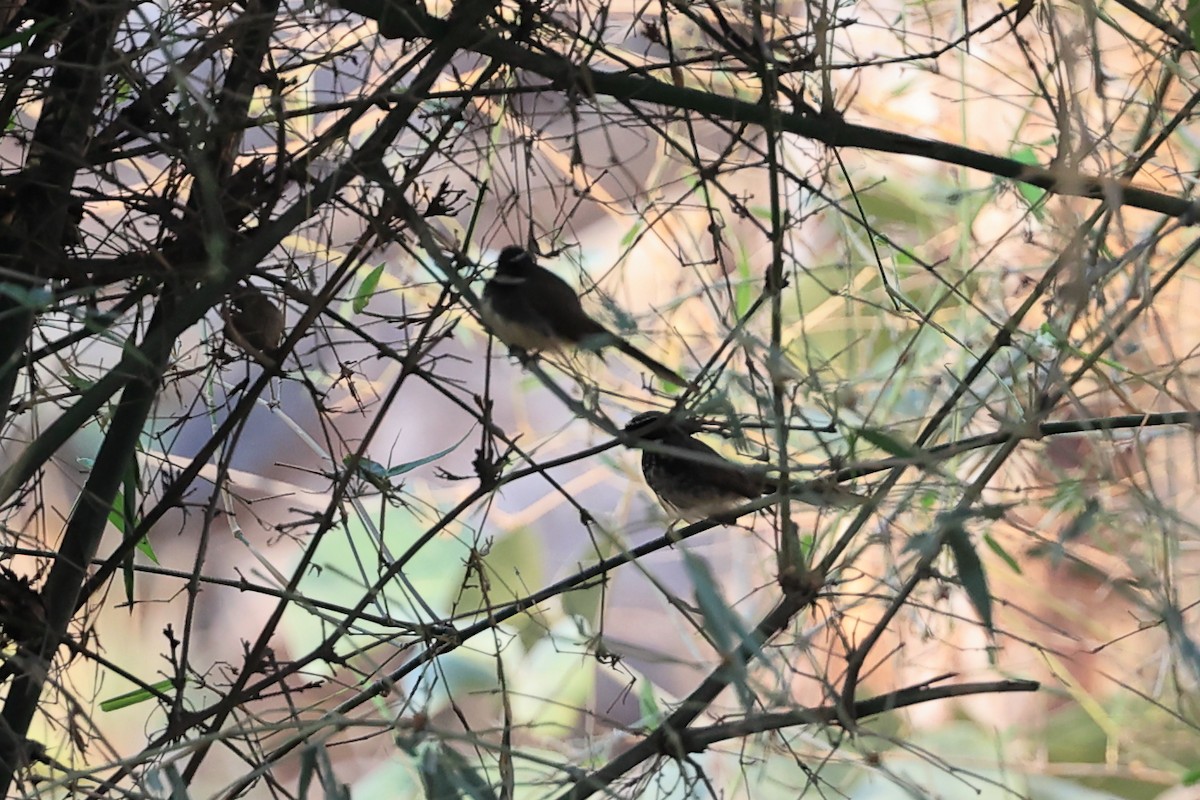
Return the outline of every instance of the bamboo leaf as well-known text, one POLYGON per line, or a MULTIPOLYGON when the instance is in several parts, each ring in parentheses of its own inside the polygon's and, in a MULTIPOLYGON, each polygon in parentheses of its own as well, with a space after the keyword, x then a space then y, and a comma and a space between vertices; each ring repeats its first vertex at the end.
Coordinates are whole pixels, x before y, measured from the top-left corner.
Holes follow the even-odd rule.
POLYGON ((361 313, 365 310, 375 293, 384 271, 384 264, 380 264, 373 269, 360 284, 352 302, 352 309, 355 314, 361 313))

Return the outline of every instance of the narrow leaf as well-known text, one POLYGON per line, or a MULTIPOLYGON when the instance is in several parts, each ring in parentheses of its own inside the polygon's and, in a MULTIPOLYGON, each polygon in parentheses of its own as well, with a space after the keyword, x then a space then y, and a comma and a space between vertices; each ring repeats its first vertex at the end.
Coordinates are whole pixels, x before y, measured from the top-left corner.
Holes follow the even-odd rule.
MULTIPOLYGON (((362 456, 357 459, 356 469, 360 476, 370 480, 376 479, 384 477, 387 470, 382 464, 366 457, 362 456)), ((343 458, 343 464, 348 466, 354 456, 348 455, 343 458)))
POLYGON ((170 796, 170 800, 189 800, 187 788, 187 784, 183 779, 175 763, 171 762, 166 764, 163 769, 166 775, 171 789, 170 796))
POLYGON ((923 456, 920 450, 884 431, 873 428, 859 428, 858 432, 860 436, 874 446, 895 457, 916 459, 923 456))
POLYGON ((423 742, 415 748, 419 772, 424 787, 427 800, 458 800, 465 797, 474 800, 495 800, 496 796, 489 785, 459 753, 436 742, 423 742))
POLYGON ((447 455, 461 445, 470 434, 467 434, 455 443, 445 449, 425 457, 388 468, 385 472, 385 477, 392 478, 434 461, 447 455))
POLYGON ((754 278, 751 272, 749 261, 743 251, 737 260, 736 266, 738 277, 735 287, 735 307, 738 317, 744 316, 752 305, 755 285, 754 278))
POLYGON ((1184 17, 1187 25, 1188 32, 1192 39, 1193 46, 1200 47, 1200 0, 1187 0, 1186 9, 1184 13, 1184 17))
POLYGON ((923 557, 927 557, 938 550, 940 546, 936 536, 931 533, 926 532, 912 535, 908 539, 903 548, 903 552, 914 552, 923 557))
POLYGON ((1017 574, 1023 574, 1019 564, 1014 557, 1005 550, 1002 545, 989 534, 984 534, 983 539, 990 549, 997 555, 1017 574))
POLYGON ((640 716, 640 723, 648 729, 656 728, 662 723, 663 716, 654 693, 654 687, 651 681, 643 677, 641 681, 638 696, 640 716))
POLYGON ((320 776, 325 800, 350 800, 350 794, 348 788, 345 784, 338 782, 334 769, 326 748, 318 744, 315 749, 319 776, 320 776))
POLYGON ((1089 497, 1085 502, 1084 510, 1072 520, 1060 534, 1058 538, 1060 543, 1066 544, 1084 535, 1094 526, 1098 514, 1101 509, 1099 501, 1094 497, 1089 497))
POLYGON ((11 283, 0 283, 0 295, 6 296, 27 309, 33 311, 39 311, 50 307, 54 301, 54 295, 52 291, 43 287, 29 287, 11 283))
POLYGON ((135 705, 153 699, 157 699, 155 692, 164 694, 175 689, 175 682, 171 679, 166 679, 150 685, 150 689, 137 689, 100 702, 101 711, 109 712, 135 705))
MULTIPOLYGON (((1015 185, 1018 192, 1038 221, 1044 218, 1043 201, 1047 193, 1044 189, 1017 180, 1015 185)), ((1013 160, 1032 166, 1039 166, 1039 161, 1036 153, 1027 145, 1009 154, 1013 160)))
POLYGON ((639 223, 633 225, 619 241, 619 245, 622 250, 626 249, 634 243, 643 232, 643 226, 639 223))
POLYGON ((313 782, 313 777, 317 770, 315 747, 310 745, 303 748, 300 754, 300 766, 297 793, 298 798, 307 798, 313 782))
POLYGON ((952 525, 947 532, 945 540, 955 559, 958 578, 986 629, 991 633, 993 631, 992 602, 983 565, 971 542, 966 529, 958 525, 952 525))
POLYGON ((0 39, 0 49, 7 49, 16 44, 27 45, 32 38, 50 26, 58 21, 58 17, 48 16, 39 20, 32 25, 28 26, 1 38, 0 39))
POLYGON ((750 709, 755 697, 749 685, 747 666, 741 654, 741 643, 749 638, 750 633, 741 619, 725 602, 706 562, 699 558, 686 553, 685 564, 692 581, 696 600, 704 620, 704 627, 722 657, 724 673, 737 692, 744 708, 750 709))

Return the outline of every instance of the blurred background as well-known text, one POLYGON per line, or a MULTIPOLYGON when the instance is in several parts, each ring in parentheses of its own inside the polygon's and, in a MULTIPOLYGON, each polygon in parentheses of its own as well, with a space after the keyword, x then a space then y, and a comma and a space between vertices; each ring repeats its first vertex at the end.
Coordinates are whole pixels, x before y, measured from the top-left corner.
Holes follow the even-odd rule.
POLYGON ((1196 480, 1192 359, 1199 341, 1192 218, 1197 68, 1191 9, 1133 4, 807 3, 254 3, 13 7, 5 24, 5 303, 12 326, 3 450, 7 724, 18 688, 41 692, 28 735, 45 753, 17 765, 11 796, 250 797, 890 797, 1199 798, 1196 480), (707 422, 701 439, 733 461, 841 482, 870 500, 854 509, 779 503, 730 523, 687 527, 660 507, 618 431, 636 412, 675 409, 707 422), (587 313, 693 382, 676 388, 614 351, 542 353, 524 363, 480 323, 477 302, 502 246, 519 243, 579 292, 587 313), (52 617, 62 604, 75 609, 40 685, 19 619, 52 617), (88 565, 67 601, 49 577, 76 536, 93 535, 88 565), (120 455, 132 386, 154 395, 120 455), (664 722, 702 685, 686 735, 664 722), (162 335, 166 344, 158 373, 140 371, 162 335), (87 124, 73 140, 70 112, 82 103, 87 124), (842 702, 881 698, 862 718, 842 702), (683 745, 647 747, 655 730, 683 745), (88 529, 80 508, 104 511, 88 529))

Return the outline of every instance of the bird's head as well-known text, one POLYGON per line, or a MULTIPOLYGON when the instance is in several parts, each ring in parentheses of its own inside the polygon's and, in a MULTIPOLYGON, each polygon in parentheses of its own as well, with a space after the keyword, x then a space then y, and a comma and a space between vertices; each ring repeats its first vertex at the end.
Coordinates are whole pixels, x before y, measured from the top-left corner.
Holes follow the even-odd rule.
POLYGON ((688 435, 700 432, 702 428, 698 421, 691 418, 671 415, 658 411, 647 411, 634 416, 624 427, 625 433, 638 439, 653 441, 661 441, 671 436, 688 435))
POLYGON ((515 245, 510 245, 503 248, 500 252, 497 262, 496 272, 500 275, 515 275, 523 273, 535 264, 531 255, 524 249, 515 245))
POLYGON ((239 284, 229 293, 229 301, 236 311, 241 313, 256 314, 262 310, 264 304, 270 303, 265 294, 258 288, 252 284, 239 284))

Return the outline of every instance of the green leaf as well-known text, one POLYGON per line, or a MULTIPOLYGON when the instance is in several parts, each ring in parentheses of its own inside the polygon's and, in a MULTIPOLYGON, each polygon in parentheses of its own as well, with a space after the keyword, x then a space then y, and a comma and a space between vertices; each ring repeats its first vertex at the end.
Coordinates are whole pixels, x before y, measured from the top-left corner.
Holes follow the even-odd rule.
POLYGON ((384 264, 380 264, 373 269, 361 283, 352 302, 353 313, 358 314, 363 312, 373 297, 385 268, 384 264))
POLYGON ((387 468, 383 465, 362 455, 355 460, 353 454, 348 454, 343 459, 343 466, 350 467, 353 461, 355 471, 358 476, 379 491, 386 494, 393 488, 386 476, 387 468))
POLYGON ((754 288, 752 275, 748 258, 744 250, 740 254, 736 264, 738 279, 734 287, 736 315, 740 318, 746 314, 753 302, 754 288))
POLYGON ((465 797, 474 800, 495 800, 496 796, 489 785, 458 752, 435 741, 423 741, 414 747, 400 742, 401 747, 409 751, 415 758, 427 800, 458 800, 465 797))
POLYGON ((965 528, 957 524, 953 524, 946 530, 945 541, 955 559, 957 570, 957 576, 981 620, 990 634, 993 630, 992 602, 983 565, 975 549, 965 528))
POLYGON ((170 800, 189 800, 188 787, 174 762, 164 765, 163 770, 166 775, 171 788, 169 796, 170 800))
POLYGON ((136 548, 141 552, 155 564, 159 564, 160 563, 152 546, 147 537, 142 537, 137 543, 136 548))
POLYGON ((729 655, 738 640, 737 626, 738 622, 722 598, 709 569, 703 559, 685 553, 685 566, 692 582, 694 595, 705 623, 704 629, 721 655, 729 655))
POLYGON ((903 552, 914 552, 923 557, 927 557, 936 552, 940 545, 936 537, 931 533, 926 532, 912 535, 906 542, 903 548, 903 552))
POLYGON ((49 16, 37 21, 32 25, 10 34, 0 39, 0 49, 6 49, 16 44, 26 45, 33 37, 52 25, 58 23, 58 17, 49 16))
POLYGON ((737 692, 744 708, 749 709, 753 705, 754 696, 749 684, 747 666, 741 654, 741 644, 750 638, 750 632, 741 619, 725 602, 707 564, 703 559, 685 552, 685 565, 692 580, 696 600, 704 620, 704 629, 723 658, 722 670, 737 692))
POLYGON ((0 294, 8 297, 27 309, 35 312, 46 309, 54 303, 54 293, 43 287, 31 287, 9 283, 0 283, 0 294))
POLYGON ((916 459, 923 456, 922 452, 908 443, 904 442, 889 434, 879 429, 869 428, 859 428, 858 432, 860 436, 874 446, 895 457, 916 459))
MULTIPOLYGON (((1018 180, 1015 184, 1018 192, 1038 221, 1044 218, 1043 201, 1047 193, 1044 189, 1022 182, 1018 180)), ((1027 145, 1009 154, 1013 160, 1032 166, 1039 166, 1040 162, 1035 152, 1027 145)))
POLYGON ((1023 574, 1019 564, 1014 557, 1005 550, 1002 545, 989 534, 984 534, 983 539, 990 549, 1003 560, 1017 574, 1023 574))
MULTIPOLYGON (((124 479, 124 490, 120 493, 122 502, 123 512, 127 527, 123 532, 128 536, 140 526, 140 521, 137 517, 136 500, 137 490, 140 485, 140 479, 136 457, 133 457, 124 479)), ((160 563, 149 541, 147 536, 142 536, 135 547, 155 564, 160 563)))
POLYGON ((317 773, 320 777, 325 800, 350 800, 350 794, 347 786, 337 781, 336 775, 333 766, 329 757, 327 748, 322 745, 309 746, 315 750, 315 757, 317 773))
POLYGON ((296 796, 300 798, 308 798, 313 776, 317 770, 315 747, 311 746, 305 746, 300 753, 300 769, 296 796))
POLYGON ((1089 497, 1085 502, 1084 510, 1070 522, 1059 535, 1059 542, 1064 545, 1082 536, 1094 526, 1098 514, 1101 508, 1099 501, 1094 497, 1089 497))
POLYGON ((129 101, 133 94, 133 88, 129 81, 122 78, 118 78, 115 83, 115 97, 116 103, 122 105, 129 101))
POLYGON ((806 563, 810 561, 814 553, 816 545, 816 537, 812 534, 802 534, 799 541, 801 557, 806 563))
MULTIPOLYGON (((375 461, 364 456, 360 456, 357 461, 356 467, 361 477, 371 480, 384 477, 387 470, 385 466, 375 461)), ((349 466, 353 458, 353 455, 346 455, 343 460, 344 466, 349 466)))
POLYGON ((166 679, 150 685, 150 689, 137 689, 100 702, 101 711, 109 712, 135 705, 153 699, 157 699, 155 692, 164 694, 175 689, 176 685, 174 679, 166 679))
MULTIPOLYGON (((68 372, 64 374, 60 374, 60 378, 79 393, 91 388, 95 382, 72 372, 68 372)), ((69 369, 68 366, 63 368, 69 369)))
POLYGON ((654 694, 654 687, 652 682, 643 676, 640 682, 638 696, 640 716, 640 723, 647 729, 657 728, 663 720, 663 714, 657 703, 657 699, 654 694))
MULTIPOLYGON (((358 459, 358 471, 360 476, 379 487, 380 481, 386 482, 390 479, 446 456, 462 444, 470 433, 470 431, 454 444, 442 450, 427 456, 395 466, 387 467, 363 456, 358 459)), ((349 465, 353 456, 347 455, 343 460, 343 465, 349 465)))
MULTIPOLYGON (((136 510, 136 493, 138 482, 136 456, 123 478, 122 484, 123 489, 117 491, 113 504, 107 517, 108 521, 125 535, 129 535, 137 527, 136 510)), ((137 549, 145 555, 155 564, 160 563, 152 546, 146 537, 142 537, 136 545, 137 549)), ((132 582, 132 560, 127 560, 124 565, 127 599, 131 600, 132 582)), ((94 469, 95 459, 88 457, 77 457, 76 462, 87 471, 94 469)))
MULTIPOLYGON (((122 532, 124 537, 129 537, 138 528, 136 501, 139 482, 137 455, 131 457, 122 479, 122 488, 116 494, 108 516, 109 522, 122 532)), ((130 552, 123 561, 122 566, 123 588, 132 613, 135 586, 134 554, 130 552)), ((147 538, 143 535, 136 544, 136 549, 141 552, 155 564, 159 563, 156 555, 147 538)))
POLYGON ((1189 768, 1181 777, 1180 782, 1182 786, 1193 786, 1200 782, 1200 766, 1189 768))
MULTIPOLYGON (((1040 325, 1038 340, 1048 336, 1056 345, 1084 359, 1093 359, 1093 353, 1082 350, 1074 345, 1063 333, 1047 322, 1040 325)), ((1103 357, 1096 359, 1096 363, 1109 367, 1116 371, 1127 374, 1132 374, 1128 367, 1114 360, 1103 357)))
POLYGON ((460 446, 470 434, 467 433, 455 443, 445 449, 425 457, 399 465, 388 468, 386 472, 386 477, 391 478, 402 474, 446 456, 460 446))
POLYGON ((1188 0, 1184 14, 1186 24, 1188 32, 1192 39, 1193 46, 1200 47, 1200 0, 1188 0))

